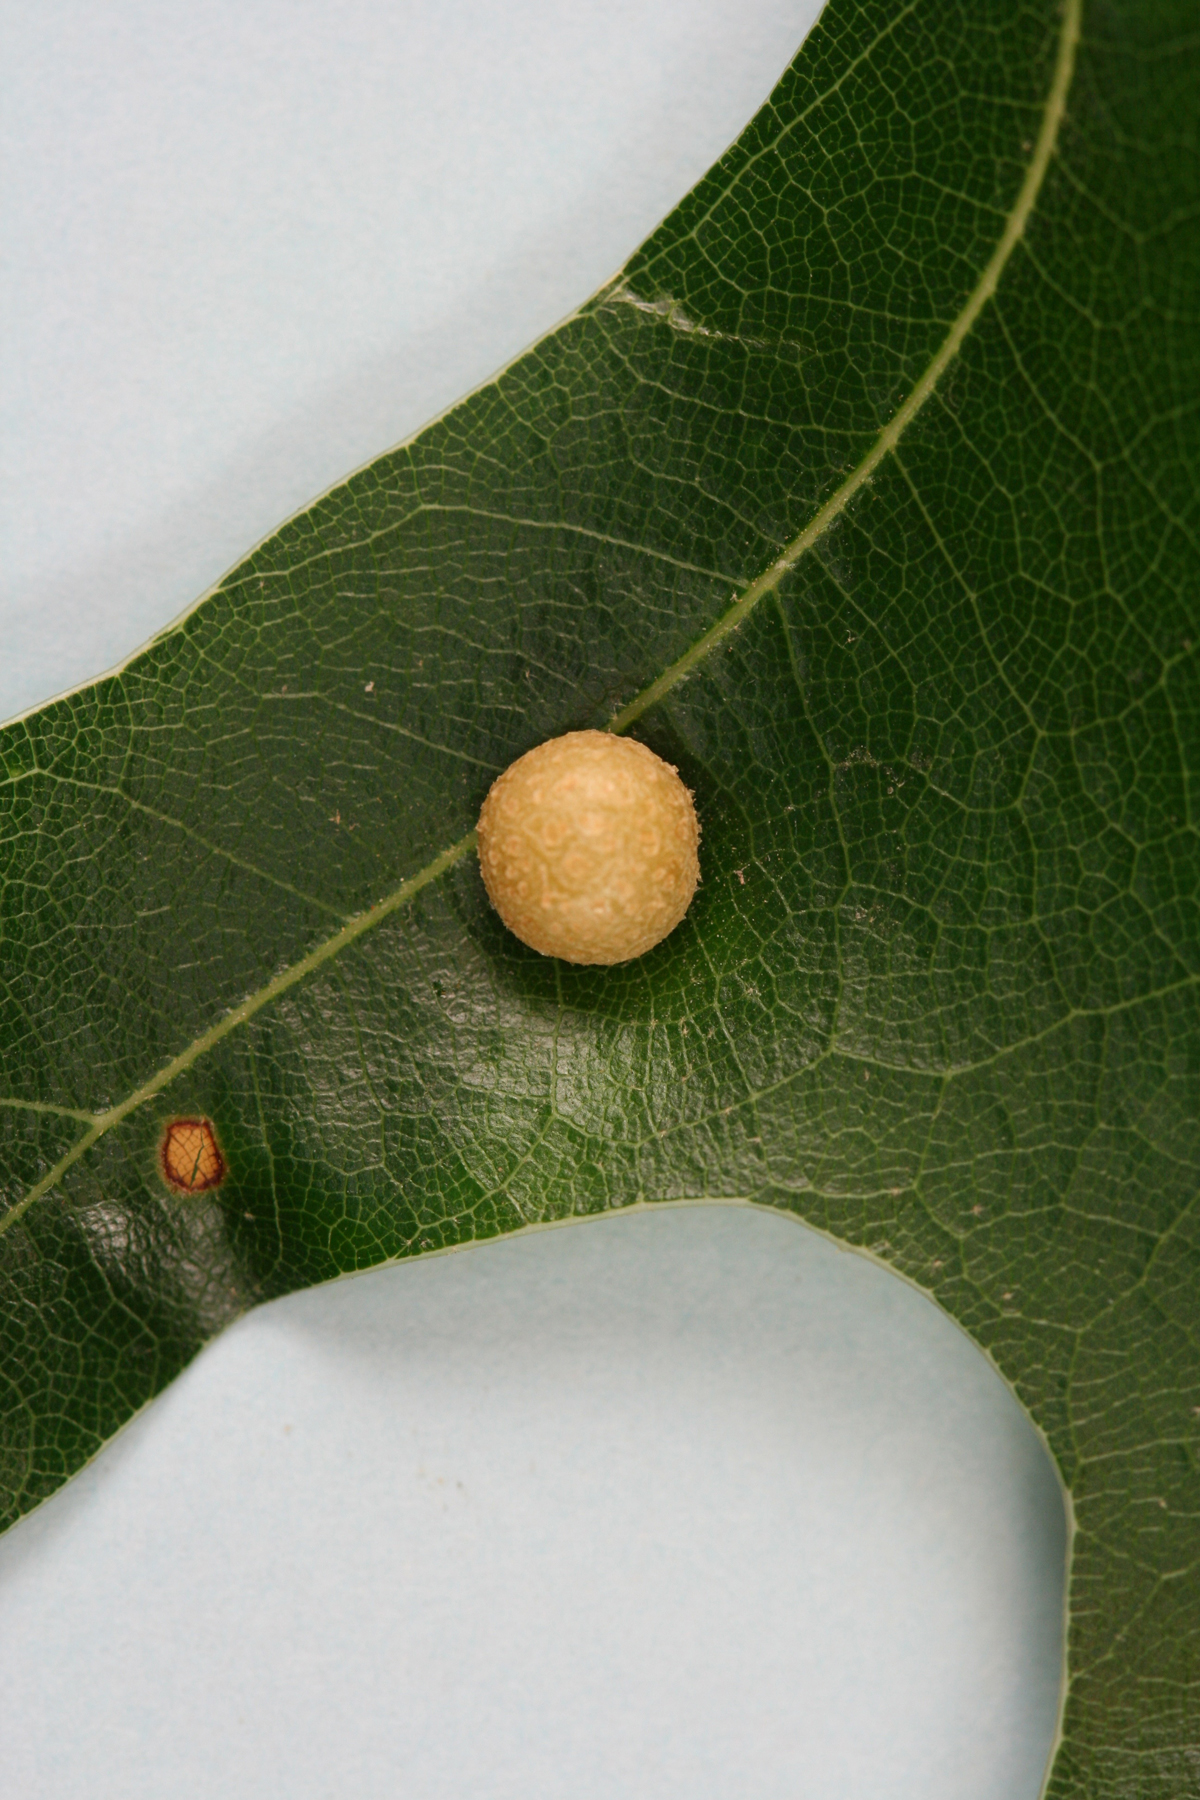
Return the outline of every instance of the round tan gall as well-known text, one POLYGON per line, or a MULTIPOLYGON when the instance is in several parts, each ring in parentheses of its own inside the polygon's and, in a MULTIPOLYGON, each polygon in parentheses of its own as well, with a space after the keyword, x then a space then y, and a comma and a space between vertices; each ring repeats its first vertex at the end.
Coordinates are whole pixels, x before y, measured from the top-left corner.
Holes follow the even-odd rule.
POLYGON ((481 867, 489 898, 507 927, 534 950, 578 964, 616 964, 641 955, 665 938, 686 914, 698 879, 699 827, 691 795, 675 769, 639 742, 590 729, 549 740, 518 759, 493 783, 479 815, 478 840, 481 867))

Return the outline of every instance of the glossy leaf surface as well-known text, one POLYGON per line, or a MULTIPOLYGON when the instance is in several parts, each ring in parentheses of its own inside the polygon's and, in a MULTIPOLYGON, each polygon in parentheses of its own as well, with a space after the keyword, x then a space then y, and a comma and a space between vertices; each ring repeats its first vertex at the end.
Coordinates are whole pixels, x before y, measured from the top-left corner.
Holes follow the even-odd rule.
POLYGON ((832 4, 761 115, 609 288, 480 393, 298 517, 121 672, 8 728, 2 736, 3 1404, 0 1474, 9 1521, 48 1495, 227 1322, 258 1300, 356 1268, 565 1216, 695 1195, 737 1197, 788 1210, 871 1252, 931 1292, 992 1356, 1048 1437, 1076 1510, 1067 1707, 1051 1793, 1164 1796, 1200 1791, 1196 1646, 1200 1088, 1196 823, 1200 313, 1199 40, 1185 4, 832 4), (469 835, 488 783, 513 757, 558 731, 613 722, 679 764, 704 820, 703 887, 685 923, 650 956, 617 971, 579 970, 523 952, 487 908, 469 835), (167 1128, 208 1120, 181 1132, 224 1178, 181 1192, 162 1178, 167 1128))

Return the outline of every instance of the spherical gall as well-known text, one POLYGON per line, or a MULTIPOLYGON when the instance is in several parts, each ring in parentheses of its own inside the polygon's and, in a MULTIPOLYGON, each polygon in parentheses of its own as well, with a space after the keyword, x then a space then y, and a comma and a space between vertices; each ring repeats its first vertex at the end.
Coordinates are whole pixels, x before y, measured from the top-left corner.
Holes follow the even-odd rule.
POLYGON ((550 740, 518 759, 492 785, 478 820, 478 846, 483 877, 491 902, 510 931, 537 951, 579 964, 616 964, 641 955, 665 938, 686 914, 698 879, 699 828, 691 794, 672 767, 639 742, 590 729, 550 740))

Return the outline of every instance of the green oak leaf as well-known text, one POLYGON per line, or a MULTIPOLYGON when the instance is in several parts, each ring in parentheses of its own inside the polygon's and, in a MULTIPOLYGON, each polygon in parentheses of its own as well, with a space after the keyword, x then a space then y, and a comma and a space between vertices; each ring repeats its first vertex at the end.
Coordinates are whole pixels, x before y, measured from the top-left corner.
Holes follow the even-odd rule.
POLYGON ((1068 1687, 1050 1794, 1164 1800, 1200 1794, 1200 934, 1196 798, 1200 705, 1200 29, 1188 0, 836 0, 745 134, 608 287, 481 392, 298 516, 122 670, 3 731, 1 1487, 8 1522, 49 1495, 228 1322, 259 1300, 373 1264, 566 1217, 691 1196, 738 1198, 790 1212, 872 1254, 930 1292, 992 1358, 1044 1433, 1073 1502, 1068 1687), (601 724, 632 731, 682 769, 703 817, 703 886, 684 925, 638 963, 605 972, 553 964, 508 937, 483 897, 471 827, 493 775, 545 736, 601 724), (210 1118, 229 1171, 207 1192, 172 1192, 159 1174, 166 1125, 210 1118))

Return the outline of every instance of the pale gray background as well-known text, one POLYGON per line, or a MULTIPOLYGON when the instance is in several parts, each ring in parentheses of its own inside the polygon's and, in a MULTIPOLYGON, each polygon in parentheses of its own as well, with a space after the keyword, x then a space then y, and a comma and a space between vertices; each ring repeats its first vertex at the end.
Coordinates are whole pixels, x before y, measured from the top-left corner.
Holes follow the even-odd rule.
MULTIPOLYGON (((463 1799, 1035 1800, 1057 1708, 1064 1525, 1059 1489, 1035 1435, 992 1370, 947 1320, 900 1282, 791 1223, 743 1209, 692 1208, 604 1221, 371 1275, 264 1309, 228 1334, 85 1474, 0 1544, 0 1780, 6 1800, 463 1799)), ((810 25, 813 0, 536 0, 79 3, 0 4, 0 460, 0 717, 101 670, 166 622, 282 516, 478 382, 597 286, 742 127, 810 25)))

